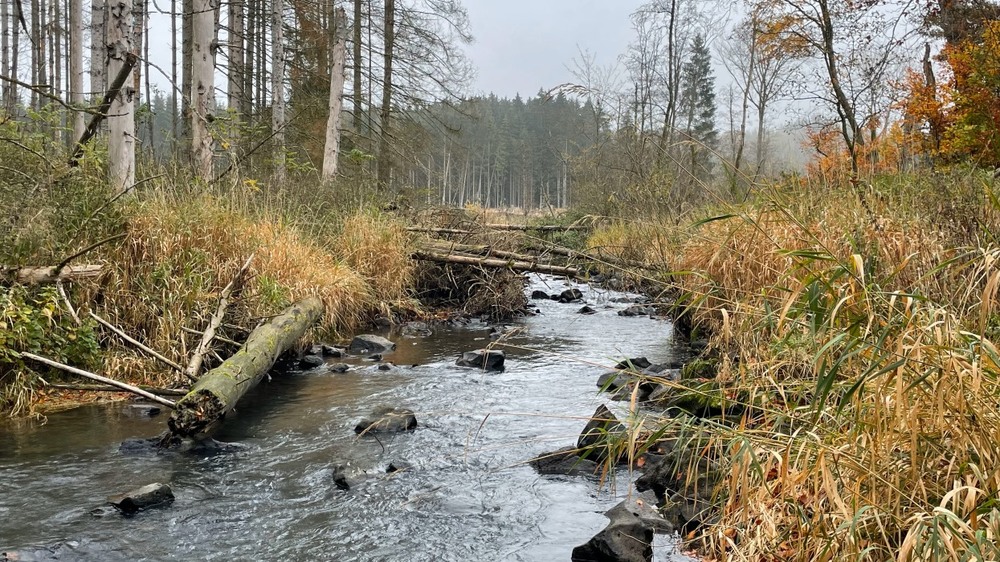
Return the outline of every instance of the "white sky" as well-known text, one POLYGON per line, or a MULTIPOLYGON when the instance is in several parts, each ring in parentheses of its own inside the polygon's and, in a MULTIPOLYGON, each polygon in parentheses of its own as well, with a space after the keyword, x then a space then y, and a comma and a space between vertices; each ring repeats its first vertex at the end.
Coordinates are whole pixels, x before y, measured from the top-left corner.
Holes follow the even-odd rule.
POLYGON ((645 0, 465 0, 475 41, 468 49, 469 57, 478 69, 478 77, 473 93, 495 93, 502 97, 512 97, 517 93, 530 98, 541 88, 549 89, 560 84, 573 81, 572 75, 567 68, 582 48, 597 55, 597 63, 604 65, 614 63, 619 55, 624 53, 633 36, 630 16, 645 0))

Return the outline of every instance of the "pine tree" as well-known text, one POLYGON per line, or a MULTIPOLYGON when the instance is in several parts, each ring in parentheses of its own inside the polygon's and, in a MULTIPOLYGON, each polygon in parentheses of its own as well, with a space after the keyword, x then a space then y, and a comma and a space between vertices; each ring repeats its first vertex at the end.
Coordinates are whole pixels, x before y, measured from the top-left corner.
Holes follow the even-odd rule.
POLYGON ((681 95, 681 104, 685 121, 684 133, 688 142, 689 170, 692 185, 706 184, 712 179, 713 165, 713 152, 717 145, 718 135, 715 126, 716 103, 715 98, 715 82, 711 62, 711 53, 701 34, 694 38, 690 59, 684 65, 682 74, 683 88, 681 95))

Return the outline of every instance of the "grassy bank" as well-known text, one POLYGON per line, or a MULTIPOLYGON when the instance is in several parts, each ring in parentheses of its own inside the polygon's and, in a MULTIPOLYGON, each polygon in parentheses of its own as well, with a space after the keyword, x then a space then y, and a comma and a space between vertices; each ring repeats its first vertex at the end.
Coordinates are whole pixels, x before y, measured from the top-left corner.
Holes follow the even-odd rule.
POLYGON ((1000 208, 995 180, 984 173, 956 171, 950 174, 884 177, 867 186, 828 186, 799 181, 768 187, 745 204, 720 206, 680 221, 622 221, 594 234, 589 243, 653 265, 680 296, 696 332, 710 335, 707 356, 717 358, 717 375, 701 385, 663 382, 725 399, 729 415, 714 418, 680 417, 665 422, 664 438, 682 432, 700 439, 696 455, 724 473, 712 495, 712 520, 687 537, 709 558, 745 560, 837 560, 996 559, 1000 517, 995 500, 1000 480, 995 464, 1000 457, 1000 359, 994 341, 1000 330, 997 300, 1000 287, 1000 208))
MULTIPOLYGON (((45 406, 52 399, 43 382, 78 382, 23 360, 18 353, 29 351, 131 383, 173 387, 183 382, 180 375, 122 342, 89 317, 91 311, 183 366, 216 308, 221 291, 250 256, 254 256, 245 285, 228 310, 221 336, 241 342, 249 328, 307 294, 319 294, 327 310, 314 335, 318 338, 337 338, 368 324, 378 315, 413 312, 418 306, 409 293, 415 279, 410 240, 400 219, 382 212, 359 197, 337 199, 332 191, 319 198, 314 190, 275 191, 248 181, 209 188, 199 187, 166 170, 144 170, 152 179, 123 197, 108 193, 97 170, 67 171, 42 186, 9 184, 2 195, 19 205, 9 212, 0 264, 7 266, 52 265, 95 242, 109 240, 73 261, 103 265, 100 278, 66 284, 66 299, 55 286, 0 286, 0 412, 17 416, 45 406), (79 322, 70 315, 67 300, 78 309, 79 322)), ((71 393, 69 399, 87 399, 93 396, 71 393)))

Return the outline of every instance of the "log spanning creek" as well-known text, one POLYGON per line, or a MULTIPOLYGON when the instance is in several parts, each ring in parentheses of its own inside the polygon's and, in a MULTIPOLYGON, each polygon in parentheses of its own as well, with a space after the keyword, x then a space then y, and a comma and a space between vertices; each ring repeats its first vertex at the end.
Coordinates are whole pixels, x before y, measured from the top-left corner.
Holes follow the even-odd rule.
MULTIPOLYGON (((531 300, 538 313, 509 325, 516 331, 505 338, 506 368, 500 373, 455 366, 462 352, 490 346, 490 326, 475 323, 462 327, 435 326, 427 338, 387 334, 398 346, 383 358, 396 366, 384 371, 364 357, 331 358, 321 367, 270 377, 243 399, 215 437, 234 446, 212 451, 157 453, 120 447, 129 439, 153 437, 165 431, 167 411, 155 416, 131 402, 87 406, 49 415, 47 422, 4 422, 0 427, 0 553, 0 560, 124 560, 549 561, 570 560, 572 551, 609 525, 605 512, 635 492, 629 483, 637 475, 622 467, 610 484, 590 475, 541 475, 526 462, 533 457, 574 444, 598 405, 606 404, 621 417, 623 405, 598 392, 596 380, 624 357, 646 356, 654 364, 680 360, 668 320, 618 316, 638 296, 575 284, 595 314, 580 314, 582 303, 531 300), (155 482, 168 483, 176 499, 170 504, 125 517, 107 505, 107 497, 155 482), (369 411, 384 406, 411 409, 419 422, 415 431, 357 436, 354 427, 369 411), (350 488, 344 491, 333 482, 337 465, 354 471, 350 488), (334 372, 334 363, 350 364, 348 372, 334 372), (389 464, 407 467, 387 475, 389 464)), ((657 533, 653 541, 654 560, 690 560, 678 552, 675 535, 657 533)), ((532 275, 526 289, 558 294, 571 286, 550 277, 532 275)))

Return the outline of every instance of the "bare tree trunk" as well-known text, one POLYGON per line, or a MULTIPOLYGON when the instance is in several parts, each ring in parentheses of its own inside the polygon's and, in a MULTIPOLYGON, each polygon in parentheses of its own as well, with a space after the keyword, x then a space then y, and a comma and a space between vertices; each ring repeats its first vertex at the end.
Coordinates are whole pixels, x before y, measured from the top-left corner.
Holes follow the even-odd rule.
POLYGON ((345 11, 341 8, 337 8, 333 19, 334 33, 335 40, 332 48, 329 108, 329 114, 327 124, 322 176, 324 181, 329 181, 335 178, 338 165, 340 134, 339 130, 343 103, 343 95, 345 80, 346 39, 347 23, 345 11))
MULTIPOLYGON (((36 88, 41 84, 40 74, 42 69, 40 20, 39 22, 40 9, 40 0, 31 0, 31 23, 30 38, 32 46, 31 51, 31 85, 36 88)), ((30 107, 36 111, 40 108, 40 97, 34 88, 31 93, 30 107)))
POLYGON ((212 138, 208 127, 211 120, 214 107, 215 13, 211 0, 194 0, 192 19, 192 42, 190 48, 192 55, 191 63, 192 87, 190 91, 191 107, 191 122, 190 126, 195 176, 206 181, 212 178, 213 161, 212 138))
MULTIPOLYGON (((107 117, 109 132, 109 176, 112 192, 118 192, 134 185, 135 163, 134 89, 131 80, 126 79, 120 94, 114 98, 107 117)), ((107 12, 107 57, 108 63, 107 74, 117 76, 124 65, 126 57, 135 52, 133 31, 135 22, 132 0, 118 0, 107 12)))
POLYGON ((272 127, 274 147, 274 179, 279 184, 284 184, 286 172, 285 163, 285 137, 284 133, 285 121, 284 77, 285 70, 283 26, 283 14, 284 4, 283 0, 273 0, 272 9, 272 127))
POLYGON ((172 148, 176 149, 180 133, 180 120, 178 112, 179 102, 178 97, 184 94, 177 89, 178 83, 177 79, 178 67, 177 52, 178 54, 177 13, 177 0, 171 0, 171 84, 172 88, 170 101, 171 121, 172 148))
POLYGON ((244 0, 229 0, 228 9, 229 31, 228 36, 229 54, 229 69, 227 93, 229 110, 236 113, 242 119, 243 115, 244 79, 244 39, 245 33, 244 0))
POLYGON ((91 32, 90 89, 94 99, 100 100, 107 88, 106 75, 107 63, 107 51, 106 0, 92 0, 91 7, 91 32))
POLYGON ((380 130, 378 151, 377 182, 381 188, 388 188, 390 182, 391 164, 388 147, 388 141, 390 125, 392 94, 392 69, 394 57, 395 39, 395 0, 385 0, 384 29, 383 77, 381 107, 379 125, 380 130))
MULTIPOLYGON (((23 17, 22 6, 21 2, 15 2, 12 15, 11 28, 11 43, 10 47, 11 53, 10 72, 10 76, 17 78, 18 76, 19 59, 20 51, 19 45, 20 37, 20 27, 18 23, 23 17)), ((7 91, 8 97, 4 100, 9 114, 13 114, 16 108, 18 98, 16 86, 11 85, 7 91)))
POLYGON ((178 136, 180 152, 185 160, 190 156, 189 150, 192 145, 190 141, 192 132, 190 129, 192 117, 192 94, 193 28, 194 4, 193 0, 181 0, 182 9, 181 22, 181 62, 180 113, 181 117, 179 123, 181 129, 178 136))
MULTIPOLYGON (((70 24, 69 39, 69 79, 70 101, 75 106, 81 106, 85 103, 83 87, 83 7, 82 0, 69 0, 69 20, 70 24)), ((82 136, 85 128, 84 113, 78 110, 72 114, 72 127, 73 133, 71 141, 74 142, 82 136)))
POLYGON ((243 68, 244 72, 242 90, 243 98, 240 112, 248 124, 251 122, 254 110, 254 78, 255 58, 257 51, 257 21, 259 14, 257 0, 247 0, 247 15, 245 29, 246 44, 243 68))
POLYGON ((352 49, 353 93, 353 123, 356 134, 360 137, 367 133, 364 129, 364 109, 365 105, 363 97, 362 78, 363 63, 362 58, 362 25, 363 19, 362 0, 354 0, 353 42, 352 49))
POLYGON ((143 22, 142 26, 143 32, 143 60, 144 96, 147 106, 147 149, 150 155, 155 157, 156 151, 156 128, 155 124, 156 118, 153 108, 153 100, 151 90, 150 65, 150 49, 149 6, 148 3, 143 5, 143 11, 141 15, 143 22))
MULTIPOLYGON (((4 76, 17 78, 11 74, 10 31, 11 3, 5 2, 0 2, 0 73, 4 76)), ((5 80, 0 88, 0 103, 6 110, 9 115, 13 109, 8 106, 8 102, 13 85, 5 80)))

